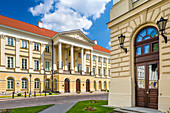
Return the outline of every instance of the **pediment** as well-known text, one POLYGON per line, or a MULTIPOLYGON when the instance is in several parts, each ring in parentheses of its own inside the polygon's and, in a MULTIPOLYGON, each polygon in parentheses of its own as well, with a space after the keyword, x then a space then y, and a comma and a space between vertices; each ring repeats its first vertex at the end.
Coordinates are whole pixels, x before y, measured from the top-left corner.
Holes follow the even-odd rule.
POLYGON ((73 31, 68 31, 59 33, 60 35, 67 36, 69 38, 77 39, 83 41, 90 43, 94 44, 93 43, 93 41, 80 30, 75 30, 73 31))

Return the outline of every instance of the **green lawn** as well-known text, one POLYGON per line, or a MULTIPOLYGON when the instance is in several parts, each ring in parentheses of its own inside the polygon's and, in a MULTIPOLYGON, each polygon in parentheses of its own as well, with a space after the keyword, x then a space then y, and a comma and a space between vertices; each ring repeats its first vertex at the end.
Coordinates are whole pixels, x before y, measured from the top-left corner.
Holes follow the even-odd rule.
MULTIPOLYGON (((41 111, 45 109, 54 105, 55 104, 51 104, 49 105, 44 105, 40 106, 28 107, 18 108, 10 109, 11 112, 9 113, 36 113, 41 111)), ((1 110, 0 109, 0 111, 1 111, 1 110)))
POLYGON ((113 108, 104 107, 101 105, 107 105, 108 103, 108 101, 104 100, 98 100, 98 103, 90 103, 95 100, 89 100, 87 101, 81 101, 77 103, 68 111, 66 112, 69 113, 92 113, 90 112, 99 113, 106 113, 113 112, 113 108), (86 109, 88 107, 92 107, 92 108, 96 107, 96 111, 85 111, 85 107, 86 109))

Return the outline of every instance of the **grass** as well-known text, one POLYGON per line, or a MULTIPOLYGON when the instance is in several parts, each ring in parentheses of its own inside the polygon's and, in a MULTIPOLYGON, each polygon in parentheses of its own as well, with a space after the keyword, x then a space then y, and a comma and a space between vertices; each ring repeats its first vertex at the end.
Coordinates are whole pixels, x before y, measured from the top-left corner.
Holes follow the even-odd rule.
MULTIPOLYGON (((0 98, 12 98, 12 96, 0 96, 0 98)), ((39 95, 41 94, 36 94, 36 96, 45 96, 44 92, 43 94, 39 95)), ((24 93, 23 95, 19 96, 13 96, 16 97, 25 97, 24 93)), ((54 94, 51 95, 60 95, 58 94, 52 93, 54 94)), ((47 93, 46 96, 49 96, 49 93, 47 93)), ((32 96, 33 97, 34 97, 33 93, 32 96)), ((29 95, 26 96, 29 97, 29 95)))
POLYGON ((11 112, 9 113, 36 113, 41 111, 45 109, 54 105, 55 104, 51 104, 49 105, 44 105, 40 106, 28 107, 18 108, 10 109, 11 112))
POLYGON ((77 103, 68 111, 65 113, 92 113, 90 112, 99 113, 106 113, 113 112, 113 108, 104 107, 101 105, 107 105, 108 103, 108 101, 104 100, 98 100, 98 103, 90 103, 95 100, 88 100, 86 101, 81 101, 77 103), (91 108, 96 107, 97 108, 96 111, 85 111, 86 106, 87 107, 93 107, 91 108))

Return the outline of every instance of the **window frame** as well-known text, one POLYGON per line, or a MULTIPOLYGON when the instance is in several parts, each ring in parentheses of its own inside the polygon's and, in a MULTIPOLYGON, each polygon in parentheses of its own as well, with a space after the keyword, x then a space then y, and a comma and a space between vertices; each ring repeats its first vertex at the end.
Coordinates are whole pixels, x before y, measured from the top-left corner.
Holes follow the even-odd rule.
POLYGON ((7 79, 7 89, 10 89, 11 90, 11 89, 14 89, 14 79, 13 78, 9 78, 7 79), (8 84, 10 84, 8 85, 8 84), (10 80, 9 80, 10 79, 10 80), (9 87, 8 87, 9 86, 9 87))
POLYGON ((7 56, 6 67, 9 68, 13 69, 14 67, 15 69, 15 62, 14 58, 15 60, 14 56, 7 56), (8 67, 8 58, 11 58, 12 58, 12 68, 11 65, 11 59, 10 60, 10 65, 9 63, 10 66, 8 67))
POLYGON ((21 69, 25 69, 28 69, 28 59, 26 58, 22 58, 21 61, 21 69), (26 65, 25 63, 25 62, 24 63, 25 65, 24 66, 24 68, 23 67, 23 59, 24 61, 26 60, 26 65), (26 66, 26 68, 25 67, 26 66))
POLYGON ((28 49, 28 41, 24 40, 21 40, 21 48, 26 49, 28 49), (26 46, 26 47, 25 48, 25 46, 26 46))
POLYGON ((50 89, 50 80, 48 79, 45 80, 45 89, 50 89), (47 81, 49 81, 47 82, 47 81), (47 86, 49 86, 47 87, 47 86), (47 83, 48 83, 48 84, 47 83))
POLYGON ((13 37, 8 37, 7 35, 7 40, 6 45, 11 46, 15 46, 14 39, 13 37), (9 41, 9 39, 10 39, 10 40, 9 41))
POLYGON ((45 51, 46 53, 50 53, 50 46, 49 45, 45 45, 45 51))
POLYGON ((34 43, 34 51, 40 51, 40 44, 35 42, 34 43))
POLYGON ((50 61, 45 61, 45 71, 50 71, 50 61), (48 64, 48 67, 46 68, 47 65, 48 64), (47 68, 48 68, 48 69, 47 68))
MULTIPOLYGON (((34 69, 35 71, 39 71, 40 70, 40 60, 34 60, 34 69), (38 61, 36 62, 37 65, 37 62, 38 62, 38 69, 37 68, 35 69, 35 61, 38 61)), ((36 67, 37 67, 37 66, 36 67)))
POLYGON ((39 89, 40 87, 40 80, 36 78, 35 80, 34 78, 34 89, 39 89))
POLYGON ((86 54, 86 60, 90 60, 90 55, 88 54, 86 54))
POLYGON ((22 81, 22 89, 27 89, 27 84, 28 86, 27 79, 23 78, 22 81), (23 88, 23 86, 24 86, 24 87, 23 88))

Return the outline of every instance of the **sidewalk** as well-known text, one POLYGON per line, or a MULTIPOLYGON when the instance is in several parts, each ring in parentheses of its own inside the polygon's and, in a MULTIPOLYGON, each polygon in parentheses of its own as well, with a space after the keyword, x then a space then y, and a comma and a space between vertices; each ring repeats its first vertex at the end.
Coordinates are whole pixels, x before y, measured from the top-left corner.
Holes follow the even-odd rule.
POLYGON ((89 95, 100 94, 104 94, 108 92, 95 92, 91 93, 87 92, 83 92, 79 94, 75 93, 62 93, 58 95, 53 95, 43 96, 39 96, 33 97, 35 96, 28 97, 24 98, 26 97, 22 97, 8 98, 10 97, 6 98, 0 98, 0 101, 15 100, 24 99, 37 98, 45 98, 55 96, 65 96, 78 95, 89 95))
POLYGON ((71 107, 75 105, 77 102, 73 102, 71 103, 67 103, 59 104, 55 104, 55 105, 44 110, 38 113, 66 113, 70 108, 71 110, 71 107))

